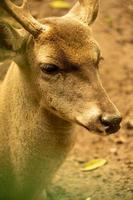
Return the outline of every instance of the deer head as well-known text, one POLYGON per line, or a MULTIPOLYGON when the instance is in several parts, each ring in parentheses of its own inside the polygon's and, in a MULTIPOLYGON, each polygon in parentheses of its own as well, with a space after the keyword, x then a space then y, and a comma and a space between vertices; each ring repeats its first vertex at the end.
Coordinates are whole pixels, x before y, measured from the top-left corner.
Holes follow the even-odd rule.
POLYGON ((121 117, 119 112, 107 95, 100 81, 98 69, 101 58, 101 54, 99 46, 93 37, 90 26, 95 20, 98 13, 99 4, 99 0, 80 0, 64 17, 54 17, 43 19, 38 21, 32 17, 29 11, 27 0, 24 0, 22 6, 17 6, 9 0, 1 0, 0 5, 4 9, 20 24, 21 24, 25 31, 17 30, 5 22, 0 21, 0 34, 1 36, 0 45, 6 52, 10 52, 10 56, 18 65, 22 69, 21 71, 25 72, 25 68, 29 68, 30 75, 35 83, 39 101, 41 107, 68 121, 77 123, 82 126, 91 131, 94 131, 100 134, 108 134, 116 132, 119 128, 119 125, 121 121, 121 117))

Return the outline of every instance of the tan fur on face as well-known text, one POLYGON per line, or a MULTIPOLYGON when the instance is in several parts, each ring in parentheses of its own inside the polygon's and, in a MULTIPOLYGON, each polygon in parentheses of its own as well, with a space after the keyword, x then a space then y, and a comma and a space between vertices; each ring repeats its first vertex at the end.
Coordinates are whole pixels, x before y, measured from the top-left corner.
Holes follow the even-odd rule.
POLYGON ((38 49, 40 55, 46 55, 46 56, 42 56, 42 63, 43 61, 48 53, 48 57, 53 57, 59 62, 62 67, 65 67, 66 64, 70 65, 74 64, 79 66, 88 63, 92 61, 92 62, 97 60, 99 55, 99 48, 92 36, 91 29, 87 26, 82 24, 76 20, 74 20, 70 22, 69 18, 52 18, 54 19, 49 19, 44 21, 43 23, 47 24, 48 28, 48 29, 45 34, 41 34, 37 40, 36 48, 37 50, 36 54, 38 57, 38 49), (49 50, 50 52, 47 51, 49 50))
MULTIPOLYGON (((70 21, 69 18, 52 18, 50 19, 46 19, 42 22, 47 25, 48 29, 45 33, 40 35, 36 40, 32 39, 30 41, 28 44, 27 55, 28 55, 27 59, 29 63, 35 71, 36 75, 36 81, 40 90, 41 101, 41 105, 45 108, 53 112, 57 115, 66 120, 71 121, 75 121, 76 117, 86 112, 91 106, 91 102, 99 109, 99 113, 97 114, 96 119, 105 110, 103 105, 101 105, 101 93, 102 95, 102 99, 109 101, 107 96, 101 85, 98 74, 97 68, 97 64, 100 58, 100 51, 99 47, 97 43, 92 36, 91 31, 89 27, 75 20, 70 21), (40 73, 40 63, 48 63, 56 65, 61 69, 61 73, 54 75, 48 75, 40 73), (32 54, 30 53, 32 48, 32 54)), ((114 112, 114 108, 112 104, 108 107, 114 112)), ((94 122, 98 119, 94 120, 94 122)))

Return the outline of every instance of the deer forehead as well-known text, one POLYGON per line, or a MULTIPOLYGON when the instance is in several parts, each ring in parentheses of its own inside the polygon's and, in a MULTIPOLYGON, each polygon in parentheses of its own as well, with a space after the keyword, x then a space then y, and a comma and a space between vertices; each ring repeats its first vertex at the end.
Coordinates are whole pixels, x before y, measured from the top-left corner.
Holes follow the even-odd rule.
POLYGON ((66 62, 68 61, 73 63, 77 63, 81 65, 84 64, 90 60, 97 60, 98 57, 100 52, 99 47, 95 40, 93 38, 91 33, 91 29, 87 26, 86 26, 75 20, 65 19, 56 18, 54 19, 49 19, 42 22, 48 26, 47 30, 38 37, 35 46, 38 62, 45 62, 51 59, 61 62, 66 62))

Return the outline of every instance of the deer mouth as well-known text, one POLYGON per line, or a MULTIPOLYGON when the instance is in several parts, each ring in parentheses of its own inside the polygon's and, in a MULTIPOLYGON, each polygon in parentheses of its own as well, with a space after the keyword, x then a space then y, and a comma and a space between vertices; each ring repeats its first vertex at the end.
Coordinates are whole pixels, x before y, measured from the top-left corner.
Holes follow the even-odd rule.
POLYGON ((77 120, 76 119, 76 123, 80 126, 84 128, 88 131, 90 132, 94 132, 100 135, 106 135, 107 133, 103 127, 101 126, 96 126, 93 124, 91 124, 88 126, 77 120))

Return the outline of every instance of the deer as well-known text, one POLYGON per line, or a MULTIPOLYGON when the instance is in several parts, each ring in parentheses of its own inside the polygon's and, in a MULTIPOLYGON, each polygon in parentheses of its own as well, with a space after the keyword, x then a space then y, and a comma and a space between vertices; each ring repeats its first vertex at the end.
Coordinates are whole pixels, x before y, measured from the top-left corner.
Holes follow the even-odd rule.
POLYGON ((49 198, 48 189, 54 176, 59 168, 74 145, 76 138, 76 133, 75 128, 77 124, 88 131, 102 136, 113 134, 119 130, 122 118, 120 113, 107 94, 101 83, 99 69, 99 64, 102 58, 101 51, 99 45, 93 36, 92 25, 97 18, 99 7, 99 0, 79 0, 64 16, 58 17, 49 17, 38 20, 33 17, 29 8, 29 1, 23 0, 21 6, 10 0, 0 0, 0 8, 7 12, 22 28, 17 28, 12 25, 1 17, 0 22, 0 62, 10 59, 11 63, 3 81, 0 84, 0 183, 0 200, 45 200, 49 198))

